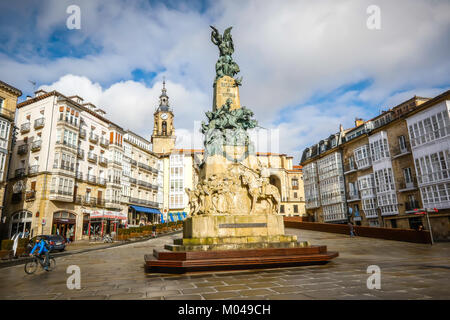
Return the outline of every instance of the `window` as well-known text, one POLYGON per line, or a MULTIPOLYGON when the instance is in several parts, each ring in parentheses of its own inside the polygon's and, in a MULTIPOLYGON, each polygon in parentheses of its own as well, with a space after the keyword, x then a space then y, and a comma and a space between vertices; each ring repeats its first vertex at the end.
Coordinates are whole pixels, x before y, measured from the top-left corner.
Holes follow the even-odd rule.
POLYGON ((389 221, 391 221, 391 227, 393 228, 397 228, 397 220, 393 219, 389 221))
POLYGON ((439 112, 425 119, 412 123, 408 126, 411 144, 413 147, 430 142, 435 140, 446 136, 450 134, 450 124, 449 115, 447 110, 439 112))
POLYGON ((370 150, 372 161, 373 162, 379 161, 386 158, 389 158, 390 155, 388 146, 388 142, 386 138, 381 138, 383 139, 376 140, 370 143, 370 150))
POLYGON ((411 168, 404 168, 403 171, 403 173, 406 185, 407 184, 411 184, 413 181, 412 177, 411 168))
POLYGON ((400 150, 403 151, 407 150, 406 141, 405 137, 402 135, 398 137, 398 141, 400 150))
POLYGON ((354 156, 358 169, 365 168, 371 165, 371 160, 369 150, 369 145, 364 145, 354 150, 354 156))
POLYGON ((285 213, 284 205, 280 205, 280 213, 285 213))
POLYGON ((293 178, 291 184, 292 182, 292 187, 294 190, 298 189, 298 180, 297 178, 293 178))

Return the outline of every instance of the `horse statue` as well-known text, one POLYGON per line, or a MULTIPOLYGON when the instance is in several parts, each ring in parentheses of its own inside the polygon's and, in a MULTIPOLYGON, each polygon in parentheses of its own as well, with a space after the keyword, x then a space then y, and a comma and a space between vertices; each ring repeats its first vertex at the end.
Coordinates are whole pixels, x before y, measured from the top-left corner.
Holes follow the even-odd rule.
POLYGON ((279 205, 281 201, 281 197, 277 187, 272 185, 268 182, 266 178, 261 177, 257 177, 256 174, 247 170, 241 176, 243 184, 248 187, 248 192, 251 198, 251 209, 250 214, 255 214, 256 205, 257 201, 261 199, 269 202, 270 206, 270 211, 275 214, 278 213, 279 205))

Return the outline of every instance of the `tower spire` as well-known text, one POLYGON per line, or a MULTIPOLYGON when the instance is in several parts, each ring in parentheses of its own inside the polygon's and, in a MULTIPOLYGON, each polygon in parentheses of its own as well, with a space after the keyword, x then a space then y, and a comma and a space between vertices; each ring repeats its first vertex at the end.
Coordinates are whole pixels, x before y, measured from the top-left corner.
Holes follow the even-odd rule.
POLYGON ((163 77, 163 85, 162 92, 159 98, 160 98, 160 101, 158 110, 161 111, 169 111, 169 98, 167 94, 167 90, 165 86, 165 77, 163 77))

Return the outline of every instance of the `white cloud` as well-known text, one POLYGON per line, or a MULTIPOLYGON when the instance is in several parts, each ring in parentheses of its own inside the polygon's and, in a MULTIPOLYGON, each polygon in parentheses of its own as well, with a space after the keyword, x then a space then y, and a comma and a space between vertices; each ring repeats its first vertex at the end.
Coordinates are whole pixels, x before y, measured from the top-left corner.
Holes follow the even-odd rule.
POLYGON ((280 134, 280 152, 301 152, 298 148, 312 143, 336 131, 340 122, 350 127, 354 117, 372 117, 383 105, 391 106, 414 95, 440 93, 440 88, 450 83, 449 37, 450 21, 448 1, 376 1, 381 10, 381 30, 368 30, 366 26, 366 8, 373 3, 369 0, 317 1, 214 1, 202 14, 193 6, 174 2, 175 9, 145 1, 90 1, 54 0, 44 2, 38 7, 18 10, 20 18, 15 22, 21 26, 36 22, 33 26, 37 32, 23 33, 21 28, 8 28, 12 36, 3 45, 16 54, 0 54, 0 67, 7 81, 26 92, 30 85, 27 80, 34 80, 41 84, 53 83, 69 91, 73 89, 72 81, 77 81, 77 90, 82 91, 107 111, 113 120, 148 137, 151 131, 150 122, 160 89, 162 74, 167 77, 170 98, 176 113, 176 130, 182 133, 186 130, 192 131, 194 121, 204 119, 203 112, 211 107, 214 65, 218 55, 217 49, 210 41, 209 25, 214 24, 221 30, 233 24, 233 37, 236 50, 234 57, 240 68, 244 80, 241 89, 241 103, 254 110, 257 118, 263 126, 274 129, 278 127, 280 134), (81 30, 64 30, 66 15, 65 8, 70 4, 77 4, 81 6, 82 21, 81 30), (351 88, 351 92, 339 91, 329 104, 316 102, 310 98, 329 93, 343 86, 367 80, 371 82, 365 89, 351 88), (58 49, 67 51, 67 55, 54 57, 47 55, 54 30, 58 29, 70 42, 58 49), (131 79, 134 69, 157 73, 158 82, 147 84, 123 79, 131 79), (287 119, 282 119, 279 114, 288 108, 293 112, 287 119), (73 48, 86 50, 86 54, 70 55, 73 48), (375 106, 370 109, 354 106, 354 100, 358 100, 360 105, 375 106), (123 107, 133 108, 133 112, 123 113, 123 107), (72 79, 63 76, 71 74, 72 79))
MULTIPOLYGON (((162 82, 157 82, 150 88, 141 82, 131 81, 124 81, 116 83, 107 88, 103 88, 99 83, 94 83, 88 78, 69 74, 62 77, 57 81, 49 85, 41 86, 45 91, 55 90, 67 96, 74 95, 78 95, 82 97, 85 103, 90 102, 107 112, 107 118, 126 129, 129 129, 149 139, 153 129, 153 114, 158 106, 162 87, 162 82)), ((177 135, 183 135, 184 128, 191 129, 194 122, 202 119, 205 110, 208 109, 207 105, 208 97, 199 91, 192 90, 188 90, 180 84, 170 81, 166 81, 166 87, 168 91, 169 102, 173 109, 175 114, 175 127, 177 135)))

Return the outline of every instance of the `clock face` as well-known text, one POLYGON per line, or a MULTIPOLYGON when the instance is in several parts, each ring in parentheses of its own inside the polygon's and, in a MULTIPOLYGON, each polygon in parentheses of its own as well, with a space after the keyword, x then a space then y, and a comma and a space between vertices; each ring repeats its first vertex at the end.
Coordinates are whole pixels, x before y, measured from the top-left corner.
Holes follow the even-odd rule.
POLYGON ((162 115, 161 113, 161 119, 166 120, 168 118, 168 114, 167 113, 163 113, 162 115))

